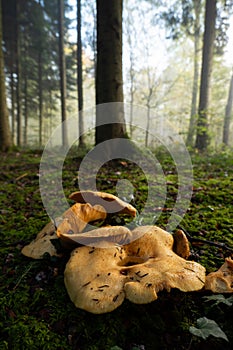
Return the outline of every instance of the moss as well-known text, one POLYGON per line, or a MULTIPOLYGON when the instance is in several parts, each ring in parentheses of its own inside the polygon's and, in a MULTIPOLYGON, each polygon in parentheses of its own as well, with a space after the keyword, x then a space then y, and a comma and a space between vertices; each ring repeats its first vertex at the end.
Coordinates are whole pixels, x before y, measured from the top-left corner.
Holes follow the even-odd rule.
MULTIPOLYGON (((2 205, 0 215, 0 256, 2 263, 0 281, 0 324, 1 336, 0 349, 110 349, 116 346, 124 350, 143 347, 147 349, 214 349, 229 348, 227 344, 211 339, 206 343, 190 337, 189 326, 194 325, 197 319, 205 315, 216 320, 232 343, 233 335, 231 320, 232 307, 225 307, 220 310, 210 310, 202 300, 202 293, 184 293, 174 290, 170 293, 160 292, 158 300, 148 305, 135 305, 125 301, 122 306, 110 314, 94 315, 75 308, 68 297, 63 280, 63 273, 68 256, 62 259, 53 259, 48 256, 43 260, 33 261, 21 255, 21 247, 30 242, 49 220, 40 198, 38 173, 41 153, 36 151, 16 151, 6 156, 2 153, 2 174, 0 182, 0 198, 2 205)), ((233 174, 232 155, 213 155, 202 159, 197 156, 193 156, 194 172, 194 184, 193 195, 190 207, 181 224, 191 235, 232 245, 233 239, 233 211, 232 207, 233 197, 233 174)), ((121 160, 104 165, 98 175, 98 189, 116 194, 115 186, 118 179, 127 179, 135 186, 134 203, 139 212, 143 209, 148 197, 148 186, 145 174, 132 163, 121 160)), ((156 223, 165 228, 177 195, 177 176, 175 166, 169 156, 161 152, 158 156, 166 177, 168 193, 165 208, 156 223)), ((223 263, 224 257, 230 255, 227 251, 205 245, 192 244, 193 257, 211 271, 215 270, 223 263)), ((77 174, 80 157, 74 159, 72 151, 65 163, 63 178, 66 195, 78 189, 77 174)), ((156 180, 152 179, 155 187, 154 202, 149 204, 149 213, 143 222, 151 223, 156 220, 157 196, 161 195, 156 180)))

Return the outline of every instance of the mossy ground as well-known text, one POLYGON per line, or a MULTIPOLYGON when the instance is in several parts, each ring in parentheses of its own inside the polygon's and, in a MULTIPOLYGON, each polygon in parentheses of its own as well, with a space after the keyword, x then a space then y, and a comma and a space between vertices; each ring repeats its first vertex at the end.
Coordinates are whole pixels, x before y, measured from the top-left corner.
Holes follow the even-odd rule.
MULTIPOLYGON (((127 301, 112 313, 101 315, 93 315, 75 308, 64 289, 63 273, 67 258, 57 259, 46 257, 42 260, 37 261, 24 257, 21 253, 21 248, 32 240, 49 220, 41 201, 39 187, 39 176, 40 152, 19 151, 1 155, 0 195, 1 199, 0 224, 1 241, 0 250, 1 266, 0 289, 0 349, 81 349, 139 349, 230 349, 233 341, 232 318, 233 307, 222 304, 211 308, 202 297, 208 293, 184 293, 174 290, 169 293, 160 291, 158 300, 148 305, 135 305, 127 301), (196 324, 196 319, 204 316, 214 319, 229 338, 229 344, 223 340, 211 337, 206 341, 193 337, 189 331, 189 327, 196 324)), ((233 248, 233 165, 232 154, 222 153, 217 155, 203 157, 193 156, 194 176, 193 196, 190 207, 181 224, 193 236, 224 243, 233 248)), ((105 165, 98 173, 97 182, 98 189, 115 193, 115 186, 118 178, 126 178, 137 187, 134 203, 138 210, 142 209, 147 197, 147 182, 144 174, 137 168, 123 160, 105 165)), ((156 223, 165 227, 177 194, 177 178, 174 165, 165 154, 157 154, 168 181, 168 194, 164 210, 156 223)), ((204 265, 208 272, 215 270, 223 263, 225 257, 231 255, 228 250, 197 244, 192 246, 193 258, 204 265)), ((71 154, 64 166, 63 179, 66 196, 77 189, 77 170, 81 159, 71 154)), ((151 203, 151 224, 155 218, 156 204, 151 203)))

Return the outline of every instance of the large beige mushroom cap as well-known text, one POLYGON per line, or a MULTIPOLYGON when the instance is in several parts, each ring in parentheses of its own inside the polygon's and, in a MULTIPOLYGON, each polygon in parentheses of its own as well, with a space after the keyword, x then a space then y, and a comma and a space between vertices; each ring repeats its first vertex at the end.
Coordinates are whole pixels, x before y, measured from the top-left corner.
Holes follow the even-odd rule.
POLYGON ((219 270, 215 272, 212 272, 206 276, 206 278, 205 289, 210 290, 215 293, 232 293, 233 291, 233 261, 230 257, 225 259, 225 263, 221 266, 219 270))
POLYGON ((128 203, 109 193, 102 192, 96 191, 81 191, 79 192, 75 192, 70 195, 69 198, 79 203, 89 203, 92 205, 100 205, 104 207, 108 214, 109 213, 122 213, 127 214, 134 217, 136 216, 136 210, 133 206, 128 203))
POLYGON ((150 302, 157 299, 157 293, 164 289, 170 291, 171 288, 177 288, 183 291, 194 291, 202 289, 205 283, 205 268, 196 262, 188 261, 179 256, 172 250, 174 242, 173 236, 167 232, 155 226, 141 226, 132 231, 134 241, 123 246, 117 246, 112 243, 107 249, 95 247, 81 247, 74 250, 66 266, 65 273, 65 283, 69 296, 76 306, 87 311, 98 314, 112 311, 120 305, 123 301, 126 298, 135 303, 141 304, 150 302))
POLYGON ((121 245, 129 243, 132 239, 132 233, 127 227, 123 226, 105 226, 107 227, 102 227, 91 230, 89 232, 73 234, 66 233, 61 231, 59 235, 62 241, 68 244, 68 247, 72 247, 74 248, 79 245, 83 245, 103 247, 112 247, 111 243, 113 243, 121 245))

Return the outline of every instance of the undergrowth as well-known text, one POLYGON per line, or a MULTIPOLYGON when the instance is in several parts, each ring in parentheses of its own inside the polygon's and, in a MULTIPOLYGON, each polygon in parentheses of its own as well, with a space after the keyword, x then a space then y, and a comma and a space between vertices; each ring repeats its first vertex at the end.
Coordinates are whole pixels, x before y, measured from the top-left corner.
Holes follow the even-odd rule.
MULTIPOLYGON (((39 188, 39 174, 40 152, 20 152, 1 155, 1 164, 0 195, 1 199, 0 224, 1 241, 0 248, 1 267, 0 286, 0 340, 0 349, 58 349, 83 349, 87 350, 110 349, 172 349, 229 349, 233 340, 232 319, 232 306, 223 304, 212 307, 201 298, 209 294, 207 292, 185 293, 175 290, 169 292, 160 291, 158 300, 148 305, 136 305, 127 301, 111 314, 93 315, 75 308, 68 296, 64 286, 63 273, 68 257, 61 259, 46 257, 42 260, 35 261, 25 257, 21 253, 22 247, 30 242, 49 220, 41 200, 39 188), (204 315, 215 320, 228 337, 229 344, 224 340, 211 337, 206 341, 190 334, 189 328, 196 324, 196 320, 204 315)), ((232 155, 221 154, 206 157, 192 156, 194 177, 192 199, 188 211, 180 224, 192 236, 223 243, 233 248, 233 168, 232 155)), ((127 179, 134 187, 132 203, 141 214, 148 198, 148 177, 134 164, 124 160, 118 160, 103 165, 97 175, 97 189, 119 195, 120 188, 116 186, 119 179, 127 179)), ((154 201, 149 200, 147 213, 136 224, 155 224, 165 228, 178 193, 176 168, 171 159, 162 153, 157 155, 166 177, 168 193, 162 209, 159 200, 163 195, 157 180, 153 178, 149 180, 154 188, 154 201)), ((203 244, 191 245, 193 259, 203 264, 209 272, 218 269, 230 253, 226 250, 203 244)), ((67 196, 72 192, 78 190, 78 167, 82 159, 71 153, 64 164, 63 179, 64 192, 67 196)), ((130 194, 121 192, 123 197, 130 194)))

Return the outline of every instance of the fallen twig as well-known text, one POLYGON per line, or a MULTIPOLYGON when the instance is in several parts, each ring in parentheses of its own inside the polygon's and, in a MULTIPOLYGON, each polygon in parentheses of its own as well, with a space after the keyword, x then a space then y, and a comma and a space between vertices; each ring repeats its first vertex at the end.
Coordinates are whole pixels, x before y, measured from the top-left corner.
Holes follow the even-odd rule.
POLYGON ((212 241, 201 238, 192 237, 184 228, 179 225, 178 224, 178 228, 182 230, 185 234, 188 239, 191 243, 196 242, 213 246, 227 250, 233 253, 233 248, 230 247, 225 244, 226 243, 216 242, 212 241))
POLYGON ((25 173, 21 175, 16 178, 15 181, 16 181, 20 180, 28 175, 28 173, 25 173))

